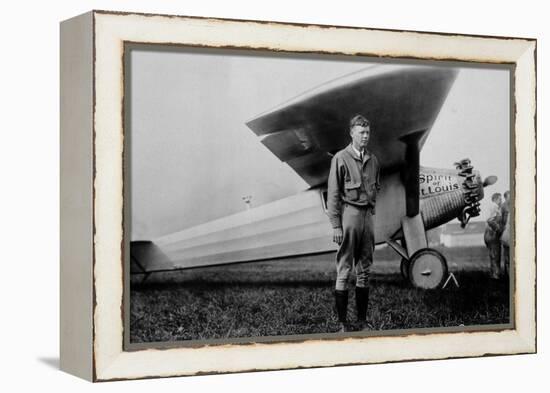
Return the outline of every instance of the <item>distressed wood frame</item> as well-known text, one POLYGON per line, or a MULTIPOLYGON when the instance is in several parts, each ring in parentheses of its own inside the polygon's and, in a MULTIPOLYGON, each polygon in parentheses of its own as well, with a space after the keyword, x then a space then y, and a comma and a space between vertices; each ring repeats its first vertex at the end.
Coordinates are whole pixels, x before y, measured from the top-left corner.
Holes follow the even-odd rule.
POLYGON ((221 19, 93 11, 61 23, 61 295, 60 336, 61 369, 91 381, 97 381, 343 365, 536 352, 536 39, 527 39, 443 34, 221 19), (328 339, 318 339, 293 342, 238 344, 124 351, 124 282, 124 119, 123 106, 124 84, 124 47, 126 43, 141 43, 266 50, 273 51, 374 56, 385 58, 425 59, 513 65, 514 96, 514 177, 512 192, 515 204, 513 246, 515 263, 514 327, 507 330, 328 339))

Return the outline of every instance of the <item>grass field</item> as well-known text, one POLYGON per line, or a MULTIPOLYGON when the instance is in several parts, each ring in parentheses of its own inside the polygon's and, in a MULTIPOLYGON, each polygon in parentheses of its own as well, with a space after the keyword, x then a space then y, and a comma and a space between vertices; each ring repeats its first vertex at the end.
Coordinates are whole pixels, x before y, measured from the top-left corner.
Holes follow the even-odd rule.
MULTIPOLYGON (((320 255, 165 273, 154 274, 143 283, 135 279, 131 286, 130 340, 134 343, 149 342, 289 335, 335 332, 338 326, 333 309, 333 287, 335 276, 334 253, 320 255)), ((374 330, 460 326, 509 323, 509 290, 507 281, 495 282, 488 279, 489 263, 486 248, 468 248, 441 249, 447 258, 450 269, 457 276, 460 287, 450 286, 443 290, 425 291, 412 288, 400 278, 398 257, 388 248, 377 250, 371 276, 371 294, 369 304, 369 320, 374 330)), ((350 291, 349 314, 353 321, 355 305, 353 291, 350 291)))

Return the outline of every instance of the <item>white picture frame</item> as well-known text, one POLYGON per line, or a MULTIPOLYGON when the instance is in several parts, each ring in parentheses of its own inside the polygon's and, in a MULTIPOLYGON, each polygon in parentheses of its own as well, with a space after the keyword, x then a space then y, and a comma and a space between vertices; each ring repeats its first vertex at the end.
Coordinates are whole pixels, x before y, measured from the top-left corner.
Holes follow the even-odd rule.
POLYGON ((536 41, 531 39, 474 36, 266 22, 93 11, 63 22, 61 29, 61 369, 91 381, 98 381, 312 367, 465 357, 536 352, 536 256, 535 245, 536 211, 536 41), (283 342, 126 350, 124 343, 125 205, 124 170, 124 43, 140 43, 197 47, 213 47, 380 57, 390 59, 421 59, 513 65, 514 107, 513 143, 514 253, 514 328, 506 330, 306 340, 299 342, 283 342))

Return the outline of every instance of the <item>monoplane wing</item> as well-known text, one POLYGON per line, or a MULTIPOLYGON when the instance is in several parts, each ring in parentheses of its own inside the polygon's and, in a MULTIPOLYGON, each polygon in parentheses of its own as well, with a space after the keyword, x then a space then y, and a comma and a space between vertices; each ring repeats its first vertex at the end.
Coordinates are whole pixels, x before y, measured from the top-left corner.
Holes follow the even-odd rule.
POLYGON ((322 85, 299 96, 247 122, 247 126, 261 138, 261 142, 282 161, 286 163, 312 187, 326 183, 332 155, 350 143, 348 121, 354 114, 361 113, 371 121, 371 139, 368 147, 378 158, 384 171, 389 172, 400 170, 411 156, 410 139, 406 136, 415 134, 415 145, 420 151, 457 75, 456 69, 439 67, 379 65, 370 67, 322 85))

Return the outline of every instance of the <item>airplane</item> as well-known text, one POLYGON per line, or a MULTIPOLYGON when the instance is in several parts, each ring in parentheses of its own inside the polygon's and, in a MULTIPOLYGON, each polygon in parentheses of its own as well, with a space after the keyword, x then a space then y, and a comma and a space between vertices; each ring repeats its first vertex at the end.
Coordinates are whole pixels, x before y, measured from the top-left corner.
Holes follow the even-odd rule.
POLYGON ((438 289, 449 276, 446 258, 438 251, 428 247, 426 231, 458 218, 464 228, 470 218, 480 215, 480 201, 484 195, 484 188, 497 182, 496 175, 483 179, 468 159, 459 160, 453 169, 420 167, 420 153, 442 106, 458 74, 458 70, 446 67, 390 66, 377 65, 331 81, 309 91, 246 122, 247 127, 259 137, 261 143, 283 162, 290 166, 310 187, 300 193, 196 226, 150 240, 131 242, 131 273, 147 276, 153 273, 312 254, 334 252, 338 247, 332 240, 332 230, 326 214, 326 186, 332 156, 350 143, 348 121, 354 114, 361 113, 371 122, 371 136, 368 148, 378 157, 381 167, 380 178, 381 188, 378 194, 374 223, 376 244, 388 244, 401 258, 401 273, 415 288, 438 289))

